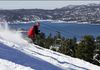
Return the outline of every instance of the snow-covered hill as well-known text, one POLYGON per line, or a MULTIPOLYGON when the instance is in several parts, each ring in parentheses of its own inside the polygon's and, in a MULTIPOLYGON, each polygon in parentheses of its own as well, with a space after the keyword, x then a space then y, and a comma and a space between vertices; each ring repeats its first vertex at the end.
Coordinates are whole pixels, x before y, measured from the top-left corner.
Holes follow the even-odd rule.
POLYGON ((52 51, 41 47, 27 42, 28 41, 24 40, 21 34, 13 31, 8 30, 0 29, 0 70, 100 70, 100 67, 89 63, 85 61, 75 58, 73 58, 69 56, 64 55, 57 52, 52 51))

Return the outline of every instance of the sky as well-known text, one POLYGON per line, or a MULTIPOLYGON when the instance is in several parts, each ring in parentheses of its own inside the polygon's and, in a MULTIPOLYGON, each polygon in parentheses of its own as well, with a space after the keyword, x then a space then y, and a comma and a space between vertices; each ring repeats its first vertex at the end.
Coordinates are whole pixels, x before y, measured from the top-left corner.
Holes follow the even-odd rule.
POLYGON ((52 9, 59 8, 69 5, 78 5, 92 3, 97 3, 98 4, 99 3, 100 5, 100 1, 0 1, 0 9, 32 9, 36 8, 41 9, 52 9))

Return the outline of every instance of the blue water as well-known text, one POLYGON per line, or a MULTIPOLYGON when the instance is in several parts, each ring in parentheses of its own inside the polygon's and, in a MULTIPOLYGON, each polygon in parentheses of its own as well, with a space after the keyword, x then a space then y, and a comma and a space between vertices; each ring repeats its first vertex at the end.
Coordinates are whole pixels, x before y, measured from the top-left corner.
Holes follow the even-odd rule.
MULTIPOLYGON (((61 35, 67 38, 77 37, 75 38, 80 39, 85 35, 93 35, 95 37, 100 36, 100 25, 96 25, 84 24, 69 24, 61 23, 57 24, 57 23, 52 24, 54 23, 49 24, 51 23, 47 23, 45 22, 46 23, 42 22, 41 21, 40 27, 40 31, 45 33, 47 37, 50 33, 54 36, 56 33, 56 31, 58 31, 62 34, 61 35)), ((10 28, 12 29, 16 29, 16 30, 20 28, 27 30, 34 24, 32 23, 28 23, 30 24, 9 24, 10 28)))

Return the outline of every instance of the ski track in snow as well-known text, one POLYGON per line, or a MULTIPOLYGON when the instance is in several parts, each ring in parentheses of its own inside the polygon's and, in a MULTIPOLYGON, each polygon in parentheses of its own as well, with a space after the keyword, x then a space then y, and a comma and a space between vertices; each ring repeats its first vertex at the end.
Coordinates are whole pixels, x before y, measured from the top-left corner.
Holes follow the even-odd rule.
MULTIPOLYGON (((30 68, 29 70, 33 69, 38 70, 100 70, 100 67, 89 63, 89 62, 84 61, 77 58, 73 58, 69 56, 64 55, 57 52, 52 51, 48 49, 43 48, 39 46, 29 43, 21 37, 18 33, 16 34, 12 33, 13 32, 5 31, 4 34, 2 30, 0 33, 0 59, 4 59, 5 62, 7 59, 7 63, 9 60, 14 66, 14 62, 16 65, 14 70, 16 70, 17 65, 22 66, 22 69, 23 70, 28 70, 23 68, 25 67, 28 68, 26 67, 30 68), (4 35, 7 33, 8 33, 8 35, 4 35), (17 39, 17 41, 14 40, 17 39), (13 36, 11 35, 13 34, 13 36)), ((3 61, 0 61, 0 65, 2 62, 3 61)), ((6 70, 10 70, 12 69, 8 69, 6 70)), ((5 70, 7 69, 2 69, 5 70)), ((17 69, 20 70, 21 70, 21 69, 17 69)), ((6 64, 5 66, 7 66, 6 64)))

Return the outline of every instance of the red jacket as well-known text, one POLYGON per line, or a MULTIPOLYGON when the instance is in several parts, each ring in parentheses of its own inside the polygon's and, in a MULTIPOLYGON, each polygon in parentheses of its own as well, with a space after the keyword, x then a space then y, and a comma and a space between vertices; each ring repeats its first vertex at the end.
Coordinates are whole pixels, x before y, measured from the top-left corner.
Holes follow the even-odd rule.
POLYGON ((35 33, 35 28, 33 27, 37 26, 39 29, 39 25, 33 25, 28 31, 28 37, 30 38, 34 38, 36 34, 35 33))
POLYGON ((33 25, 28 31, 28 37, 30 38, 34 38, 35 37, 35 33, 33 25))

